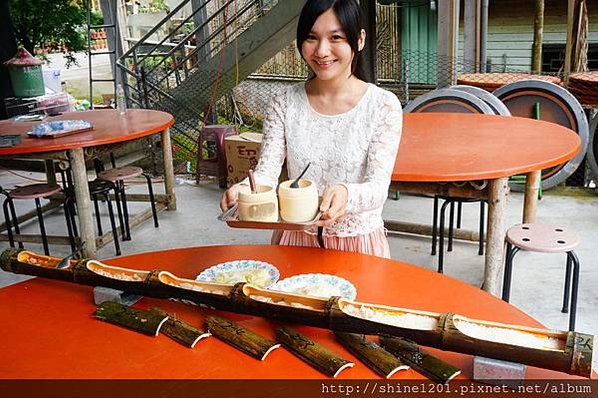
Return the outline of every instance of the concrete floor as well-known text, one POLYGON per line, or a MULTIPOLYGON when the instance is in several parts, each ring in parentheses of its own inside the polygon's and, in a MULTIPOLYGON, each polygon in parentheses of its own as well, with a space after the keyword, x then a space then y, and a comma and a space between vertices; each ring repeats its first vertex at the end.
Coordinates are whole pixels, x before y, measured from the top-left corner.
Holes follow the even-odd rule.
MULTIPOLYGON (((177 177, 176 193, 179 209, 175 212, 164 212, 160 214, 160 228, 155 229, 150 221, 132 230, 133 240, 122 244, 123 255, 170 248, 224 244, 261 244, 269 242, 270 233, 266 231, 233 229, 216 220, 219 210, 218 204, 222 192, 214 182, 205 182, 195 185, 193 181, 177 177)), ((598 229, 598 195, 592 190, 573 190, 559 189, 546 192, 539 205, 537 222, 563 225, 574 229, 581 236, 581 244, 576 251, 580 260, 581 266, 576 330, 598 336, 598 317, 595 312, 598 307, 598 273, 596 257, 598 229)), ((566 330, 568 326, 568 314, 560 313, 564 275, 565 255, 521 252, 516 257, 510 303, 542 322, 548 328, 566 330)), ((453 251, 445 256, 445 274, 479 287, 483 278, 483 256, 478 256, 476 243, 456 241, 453 251)), ((433 270, 437 267, 437 257, 430 255, 431 238, 401 234, 389 235, 392 258, 433 270)), ((384 210, 384 218, 430 224, 433 200, 426 198, 402 195, 399 200, 388 200, 384 210)), ((523 197, 518 193, 511 193, 507 226, 520 223, 523 197)), ((46 216, 49 234, 66 234, 66 229, 62 211, 46 216)), ((477 216, 479 208, 477 204, 464 204, 463 228, 477 229, 477 216)), ((17 184, 32 183, 6 171, 0 171, 0 185, 9 190, 17 184)), ((0 271, 0 286, 20 281, 22 277, 0 271)), ((99 250, 99 259, 114 257, 114 248, 111 244, 99 250)), ((68 246, 51 246, 52 255, 62 256, 69 253, 68 246)), ((36 233, 38 226, 35 220, 23 226, 24 232, 36 233)), ((134 184, 129 190, 133 192, 145 192, 145 184, 134 184)), ((135 213, 149 205, 141 203, 131 205, 131 213, 135 213)), ((32 203, 18 203, 17 212, 32 208, 32 203)), ((44 178, 38 174, 18 172, 28 178, 44 178)), ((41 245, 27 245, 28 249, 42 252, 41 245)), ((154 186, 158 192, 163 192, 163 185, 157 181, 154 186)), ((0 250, 8 247, 7 242, 0 242, 0 250)), ((108 226, 108 219, 104 216, 104 225, 108 226)), ((101 210, 105 216, 105 207, 101 210)))

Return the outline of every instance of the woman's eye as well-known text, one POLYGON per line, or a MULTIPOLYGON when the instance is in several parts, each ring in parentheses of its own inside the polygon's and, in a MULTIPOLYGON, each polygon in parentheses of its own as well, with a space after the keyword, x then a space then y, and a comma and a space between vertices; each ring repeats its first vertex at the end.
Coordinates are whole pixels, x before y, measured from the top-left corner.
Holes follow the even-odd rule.
POLYGON ((312 41, 316 40, 316 37, 313 35, 308 35, 306 40, 312 41))
POLYGON ((331 40, 338 41, 344 40, 344 37, 340 35, 333 35, 331 40))

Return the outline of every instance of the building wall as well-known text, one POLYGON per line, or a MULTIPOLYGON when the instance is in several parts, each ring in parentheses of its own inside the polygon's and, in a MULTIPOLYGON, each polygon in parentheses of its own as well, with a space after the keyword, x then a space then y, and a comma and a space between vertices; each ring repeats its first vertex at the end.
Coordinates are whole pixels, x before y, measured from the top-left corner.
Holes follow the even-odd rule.
MULTIPOLYGON (((492 65, 494 70, 499 70, 503 67, 508 70, 531 70, 535 0, 489 0, 489 6, 487 56, 492 65)), ((544 33, 543 44, 565 44, 567 27, 567 0, 545 0, 544 33)), ((588 0, 587 4, 589 17, 588 43, 598 43, 598 0, 588 0)), ((459 45, 459 55, 463 55, 463 26, 461 26, 459 45)))

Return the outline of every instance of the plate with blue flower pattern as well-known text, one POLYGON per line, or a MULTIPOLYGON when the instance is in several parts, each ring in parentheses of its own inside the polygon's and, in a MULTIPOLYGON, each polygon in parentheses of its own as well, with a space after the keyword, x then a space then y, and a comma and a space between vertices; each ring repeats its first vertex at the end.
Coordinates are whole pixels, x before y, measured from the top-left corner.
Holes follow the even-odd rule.
POLYGON ((268 288, 279 280, 279 272, 277 268, 271 264, 257 260, 236 260, 215 265, 208 268, 201 272, 195 279, 199 281, 226 284, 234 284, 240 282, 245 282, 261 288, 268 288))
POLYGON ((277 290, 291 293, 311 296, 324 297, 338 296, 352 300, 356 298, 356 288, 352 283, 345 279, 334 275, 314 273, 310 274, 302 274, 289 277, 282 280, 273 285, 269 290, 277 290))

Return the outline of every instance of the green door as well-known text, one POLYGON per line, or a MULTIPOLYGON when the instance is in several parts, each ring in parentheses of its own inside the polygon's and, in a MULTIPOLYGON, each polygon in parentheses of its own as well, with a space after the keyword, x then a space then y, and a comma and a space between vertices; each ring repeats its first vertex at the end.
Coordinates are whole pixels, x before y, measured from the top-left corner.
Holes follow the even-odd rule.
POLYGON ((438 0, 429 2, 420 0, 402 1, 401 12, 401 51, 408 83, 436 84, 437 56, 437 14, 436 5, 438 0))

